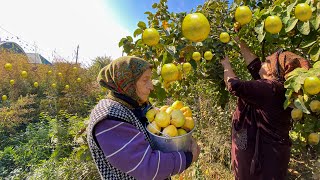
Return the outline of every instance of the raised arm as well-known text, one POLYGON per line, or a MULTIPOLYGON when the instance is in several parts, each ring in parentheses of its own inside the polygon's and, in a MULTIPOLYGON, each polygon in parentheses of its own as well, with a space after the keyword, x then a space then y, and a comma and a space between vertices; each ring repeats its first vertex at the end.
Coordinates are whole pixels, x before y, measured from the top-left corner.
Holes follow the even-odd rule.
POLYGON ((234 37, 233 39, 237 42, 240 49, 241 53, 245 60, 247 66, 254 60, 259 57, 252 53, 250 49, 245 42, 240 40, 239 37, 234 37))
MULTIPOLYGON (((221 63, 224 68, 224 80, 227 88, 229 92, 233 95, 241 98, 254 105, 260 105, 270 96, 265 96, 271 94, 272 94, 272 83, 263 80, 249 81, 242 81, 238 79, 234 72, 232 68, 228 57, 225 57, 221 62, 221 63)), ((261 61, 257 61, 255 62, 259 62, 261 61)))
POLYGON ((221 63, 224 68, 224 80, 227 86, 227 84, 229 79, 235 77, 236 77, 236 76, 232 68, 228 57, 226 56, 221 62, 221 63))

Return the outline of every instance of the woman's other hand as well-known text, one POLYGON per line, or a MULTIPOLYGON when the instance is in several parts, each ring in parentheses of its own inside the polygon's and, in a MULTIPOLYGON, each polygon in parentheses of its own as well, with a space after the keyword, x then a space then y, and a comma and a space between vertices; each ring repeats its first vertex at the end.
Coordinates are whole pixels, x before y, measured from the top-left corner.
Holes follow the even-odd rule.
POLYGON ((222 59, 220 63, 221 63, 224 68, 225 69, 229 67, 230 67, 230 62, 228 56, 226 56, 226 57, 222 59))
POLYGON ((228 57, 227 55, 224 59, 222 59, 220 63, 221 63, 224 69, 224 80, 227 85, 228 80, 231 78, 236 77, 236 76, 233 70, 228 57))
POLYGON ((192 162, 198 161, 196 160, 198 159, 200 152, 201 148, 200 147, 197 143, 195 139, 192 137, 191 142, 191 147, 190 151, 192 152, 193 157, 192 162))

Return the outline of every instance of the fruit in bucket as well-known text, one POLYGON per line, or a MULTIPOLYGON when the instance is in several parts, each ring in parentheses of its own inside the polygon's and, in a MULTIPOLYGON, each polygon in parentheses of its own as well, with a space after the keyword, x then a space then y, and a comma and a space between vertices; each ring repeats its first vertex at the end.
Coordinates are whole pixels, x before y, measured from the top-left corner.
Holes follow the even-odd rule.
POLYGON ((149 122, 153 122, 154 119, 157 112, 158 111, 154 108, 150 109, 146 114, 146 118, 147 118, 149 122))
POLYGON ((163 111, 160 111, 160 112, 156 114, 155 119, 156 124, 160 127, 163 127, 164 128, 168 126, 169 124, 170 126, 170 115, 167 113, 163 111))
POLYGON ((169 107, 167 108, 166 108, 165 112, 170 115, 171 113, 174 109, 173 107, 169 107))
POLYGON ((181 128, 179 128, 178 130, 177 128, 178 133, 178 137, 179 136, 186 134, 187 134, 186 130, 185 130, 181 128))
POLYGON ((170 124, 174 125, 176 127, 182 127, 185 123, 185 118, 181 110, 179 109, 175 109, 171 112, 170 116, 171 116, 170 124))
POLYGON ((195 127, 195 123, 192 117, 192 110, 181 101, 177 100, 170 105, 165 105, 159 108, 155 107, 150 109, 146 114, 146 118, 148 119, 149 123, 147 126, 148 131, 153 134, 166 136, 171 137, 180 136, 189 132, 195 127))
POLYGON ((178 135, 178 133, 177 129, 174 125, 170 125, 164 128, 162 133, 166 136, 174 137, 178 135))
POLYGON ((166 109, 170 106, 167 105, 163 105, 165 106, 160 107, 159 111, 166 111, 166 109))
POLYGON ((183 126, 181 127, 184 129, 188 132, 192 130, 194 128, 195 124, 193 119, 191 118, 193 117, 186 117, 185 120, 185 122, 183 126))
POLYGON ((180 109, 183 113, 184 116, 187 117, 192 117, 192 113, 191 109, 187 106, 183 107, 180 109))
POLYGON ((172 108, 177 109, 181 109, 184 105, 182 101, 178 101, 178 100, 174 102, 171 106, 172 108))
POLYGON ((156 134, 160 134, 161 128, 157 125, 155 121, 151 122, 153 123, 148 124, 147 128, 151 133, 156 134))

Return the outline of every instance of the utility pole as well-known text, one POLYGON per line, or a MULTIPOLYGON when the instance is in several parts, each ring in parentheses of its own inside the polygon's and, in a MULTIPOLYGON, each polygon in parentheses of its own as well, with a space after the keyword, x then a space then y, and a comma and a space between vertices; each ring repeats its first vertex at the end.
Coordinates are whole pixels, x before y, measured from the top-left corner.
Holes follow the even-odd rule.
POLYGON ((78 58, 79 46, 78 44, 76 54, 76 63, 77 65, 78 58))

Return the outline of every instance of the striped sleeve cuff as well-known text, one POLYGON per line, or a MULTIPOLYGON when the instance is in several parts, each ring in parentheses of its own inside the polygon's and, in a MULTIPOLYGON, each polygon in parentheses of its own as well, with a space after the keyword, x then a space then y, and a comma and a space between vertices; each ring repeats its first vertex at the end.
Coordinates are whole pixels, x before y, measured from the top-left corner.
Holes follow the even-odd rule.
POLYGON ((186 169, 190 166, 192 162, 193 156, 192 152, 184 152, 186 159, 186 165, 185 169, 186 169))

